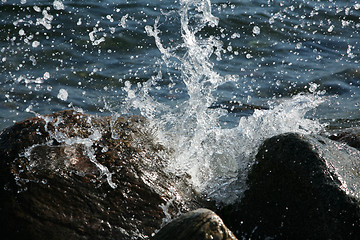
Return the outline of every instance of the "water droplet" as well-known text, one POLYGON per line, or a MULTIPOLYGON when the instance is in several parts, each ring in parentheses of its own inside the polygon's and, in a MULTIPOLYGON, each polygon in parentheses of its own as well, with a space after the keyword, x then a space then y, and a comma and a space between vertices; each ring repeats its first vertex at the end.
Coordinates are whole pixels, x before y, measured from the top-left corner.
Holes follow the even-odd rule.
POLYGON ((40 42, 38 41, 33 41, 32 46, 34 48, 38 47, 40 44, 40 42))
POLYGON ((310 84, 309 88, 309 92, 314 93, 316 90, 320 85, 319 85, 315 83, 310 83, 309 86, 310 84))
POLYGON ((68 97, 68 92, 64 89, 60 89, 58 94, 57 97, 61 100, 66 101, 68 97))
POLYGON ((121 19, 121 26, 124 28, 126 28, 126 22, 128 15, 127 13, 126 15, 124 15, 121 19))
POLYGON ((246 58, 249 59, 254 57, 250 54, 246 54, 246 58))
POLYGON ((334 28, 334 25, 331 25, 328 29, 327 31, 330 32, 332 32, 334 28))
POLYGON ((107 15, 106 17, 110 22, 114 22, 114 20, 112 16, 111 15, 107 15))
POLYGON ((26 35, 25 34, 25 31, 22 29, 19 30, 19 35, 22 36, 26 35))
POLYGON ((44 76, 45 81, 46 80, 50 78, 50 73, 49 72, 45 72, 43 78, 44 76))
POLYGON ((53 2, 53 6, 55 10, 64 10, 65 8, 64 4, 60 1, 59 0, 56 0, 53 2))
POLYGON ((253 34, 258 35, 260 34, 260 28, 258 26, 254 26, 253 30, 253 34))
POLYGON ((273 24, 275 21, 274 17, 271 17, 269 20, 269 24, 273 24))
POLYGON ((37 12, 41 12, 41 8, 37 6, 34 6, 33 9, 37 12))
POLYGON ((231 35, 232 40, 233 39, 238 38, 240 38, 240 34, 239 33, 235 33, 231 35))
POLYGON ((31 112, 32 111, 32 107, 34 106, 30 105, 25 109, 25 112, 31 112))

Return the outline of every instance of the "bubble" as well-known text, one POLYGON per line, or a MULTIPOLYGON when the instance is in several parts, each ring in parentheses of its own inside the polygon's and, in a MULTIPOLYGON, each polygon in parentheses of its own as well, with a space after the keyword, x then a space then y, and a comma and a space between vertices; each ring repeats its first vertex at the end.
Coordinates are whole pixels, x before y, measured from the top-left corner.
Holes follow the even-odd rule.
POLYGON ((67 100, 68 96, 68 92, 64 89, 60 89, 58 94, 57 96, 60 100, 65 101, 67 100))

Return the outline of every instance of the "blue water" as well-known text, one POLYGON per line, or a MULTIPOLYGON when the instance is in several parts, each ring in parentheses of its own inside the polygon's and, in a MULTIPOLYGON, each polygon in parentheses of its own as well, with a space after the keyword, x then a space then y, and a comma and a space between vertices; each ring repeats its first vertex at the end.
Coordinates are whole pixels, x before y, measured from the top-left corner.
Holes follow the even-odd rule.
MULTIPOLYGON (((129 81, 133 84, 145 82, 158 74, 160 68, 163 74, 158 86, 166 86, 170 83, 176 84, 178 90, 171 92, 165 88, 152 92, 158 101, 169 102, 187 98, 187 92, 179 77, 181 70, 160 63, 161 55, 153 38, 146 33, 145 27, 154 25, 155 19, 160 16, 159 27, 164 47, 173 45, 180 41, 180 17, 175 14, 165 15, 179 9, 179 3, 175 1, 43 1, 23 0, 19 1, 0 0, 0 130, 16 122, 31 116, 72 108, 81 108, 84 112, 94 114, 108 114, 112 112, 123 112, 125 95, 123 88, 125 82, 129 81), (65 91, 68 96, 60 95, 65 91)), ((212 1, 212 14, 219 19, 218 27, 206 26, 198 33, 199 37, 213 37, 222 42, 221 58, 212 54, 213 70, 222 76, 237 75, 237 80, 219 86, 214 92, 218 104, 226 105, 229 100, 264 107, 291 97, 295 94, 308 91, 310 83, 317 83, 317 91, 325 90, 329 100, 320 106, 311 116, 330 123, 330 127, 345 127, 358 124, 360 117, 359 105, 360 83, 359 53, 360 1, 273 1, 269 0, 245 1, 212 1)), ((252 113, 239 111, 224 117, 223 121, 237 122, 240 117, 252 113)))

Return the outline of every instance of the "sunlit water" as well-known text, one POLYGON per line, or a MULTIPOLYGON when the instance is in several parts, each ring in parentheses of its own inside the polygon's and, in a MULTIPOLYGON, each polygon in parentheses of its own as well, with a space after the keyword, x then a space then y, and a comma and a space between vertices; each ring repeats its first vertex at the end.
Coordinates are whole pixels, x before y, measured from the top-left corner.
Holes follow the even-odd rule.
POLYGON ((24 118, 70 108, 96 115, 140 114, 146 117, 156 132, 157 140, 173 151, 168 157, 168 171, 178 174, 189 173, 195 188, 220 201, 232 201, 246 189, 244 180, 257 148, 264 138, 285 132, 315 133, 325 128, 337 128, 357 125, 360 118, 359 106, 360 82, 359 54, 360 3, 356 1, 231 1, 225 2, 200 0, 160 1, 18 1, 0 0, 1 27, 0 32, 0 130, 24 118))

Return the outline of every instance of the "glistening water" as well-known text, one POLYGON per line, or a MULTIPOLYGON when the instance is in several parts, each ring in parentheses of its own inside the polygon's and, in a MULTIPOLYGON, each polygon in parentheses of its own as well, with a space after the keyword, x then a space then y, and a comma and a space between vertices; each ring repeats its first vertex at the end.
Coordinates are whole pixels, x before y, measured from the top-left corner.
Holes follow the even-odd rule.
POLYGON ((325 128, 338 128, 358 126, 360 121, 360 75, 359 58, 360 3, 356 0, 331 0, 323 1, 295 0, 291 1, 263 0, 213 1, 205 0, 153 1, 77 0, 62 1, 0 0, 0 130, 16 122, 35 115, 42 115, 69 108, 95 115, 106 115, 141 114, 149 120, 158 140, 173 152, 168 158, 168 171, 178 174, 189 173, 195 187, 217 201, 232 201, 247 188, 243 183, 257 148, 263 139, 285 132, 315 133, 325 128))

